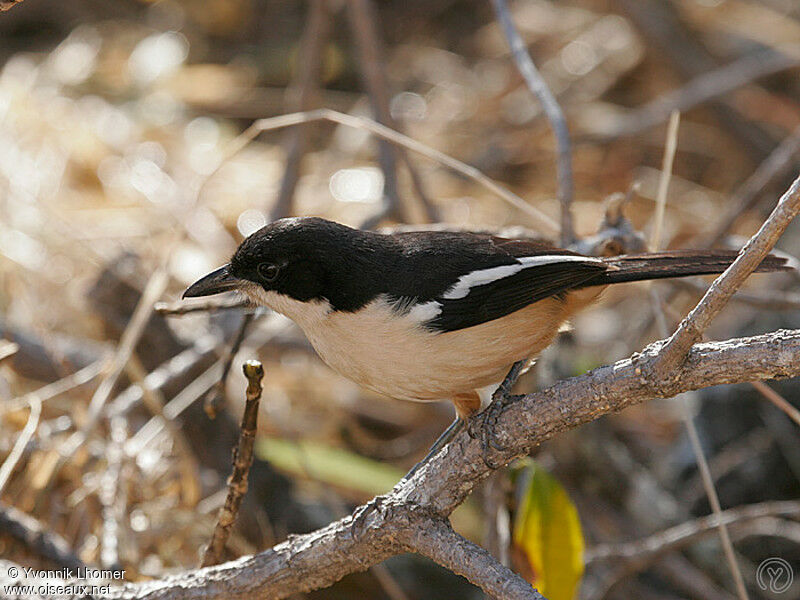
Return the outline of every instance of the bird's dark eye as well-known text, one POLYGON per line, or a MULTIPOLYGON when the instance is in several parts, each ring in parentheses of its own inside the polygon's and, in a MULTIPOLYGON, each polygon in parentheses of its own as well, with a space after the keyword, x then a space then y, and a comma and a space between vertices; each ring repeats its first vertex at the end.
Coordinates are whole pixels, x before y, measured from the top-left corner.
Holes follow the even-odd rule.
POLYGON ((268 282, 272 282, 277 278, 279 271, 279 266, 271 263, 260 263, 257 268, 258 273, 261 278, 268 282))

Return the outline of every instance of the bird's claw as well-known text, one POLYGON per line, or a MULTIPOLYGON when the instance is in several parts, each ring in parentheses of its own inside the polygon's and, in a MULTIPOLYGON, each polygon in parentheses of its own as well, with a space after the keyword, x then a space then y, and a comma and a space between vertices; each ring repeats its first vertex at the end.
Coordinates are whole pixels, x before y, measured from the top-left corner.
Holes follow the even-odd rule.
POLYGON ((472 439, 479 439, 481 443, 482 453, 487 466, 494 469, 501 465, 492 463, 489 458, 493 451, 502 452, 507 449, 508 445, 500 442, 496 433, 498 420, 507 406, 516 400, 519 396, 505 395, 498 395, 485 410, 471 418, 467 425, 467 431, 472 439))

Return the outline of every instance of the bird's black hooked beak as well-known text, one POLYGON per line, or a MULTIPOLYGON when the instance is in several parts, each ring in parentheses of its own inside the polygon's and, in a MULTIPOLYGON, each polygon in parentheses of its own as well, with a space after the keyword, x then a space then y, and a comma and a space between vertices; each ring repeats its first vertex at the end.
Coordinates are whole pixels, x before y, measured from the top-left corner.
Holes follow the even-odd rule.
POLYGON ((183 293, 182 298, 207 296, 237 289, 242 281, 235 277, 229 271, 230 265, 224 265, 224 266, 208 274, 193 284, 183 293))

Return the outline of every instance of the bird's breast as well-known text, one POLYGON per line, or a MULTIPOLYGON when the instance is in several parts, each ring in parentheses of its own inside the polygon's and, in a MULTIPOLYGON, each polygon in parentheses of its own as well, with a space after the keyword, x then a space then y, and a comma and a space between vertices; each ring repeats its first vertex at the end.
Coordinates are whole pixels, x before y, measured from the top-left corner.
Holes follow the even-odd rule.
POLYGON ((550 299, 538 302, 504 317, 477 326, 449 332, 436 332, 426 328, 420 322, 420 311, 398 311, 396 305, 385 297, 379 297, 355 312, 334 311, 326 301, 301 302, 280 294, 261 291, 249 294, 254 301, 268 306, 294 320, 301 328, 321 358, 337 372, 370 389, 394 398, 418 401, 430 401, 449 398, 456 394, 480 388, 501 381, 510 365, 515 361, 534 356, 551 341, 566 314, 564 303, 550 299))

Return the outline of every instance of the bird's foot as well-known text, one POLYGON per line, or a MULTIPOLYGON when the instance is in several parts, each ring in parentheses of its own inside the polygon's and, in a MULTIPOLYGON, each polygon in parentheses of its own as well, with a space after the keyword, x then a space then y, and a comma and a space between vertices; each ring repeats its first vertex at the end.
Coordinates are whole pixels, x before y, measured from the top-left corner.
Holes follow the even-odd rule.
POLYGON ((472 439, 480 438, 484 457, 488 456, 490 447, 498 451, 504 451, 508 446, 498 442, 496 431, 497 421, 506 407, 518 398, 518 396, 512 396, 510 392, 514 385, 525 368, 528 360, 522 360, 515 363, 509 371, 504 380, 493 393, 491 402, 485 410, 471 418, 467 426, 467 431, 472 439))
POLYGON ((507 394, 504 394, 496 396, 488 407, 480 413, 470 418, 467 427, 467 431, 471 438, 480 440, 484 456, 491 454, 490 449, 501 452, 507 449, 508 445, 500 441, 497 435, 497 424, 500 417, 506 408, 521 396, 507 394))

